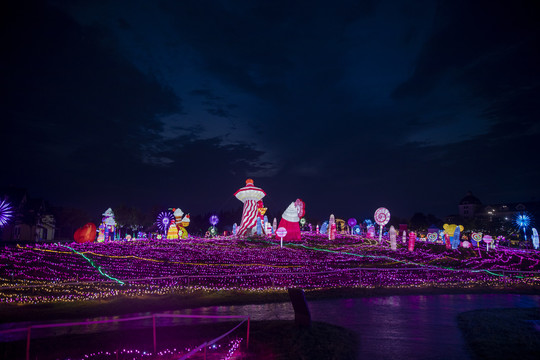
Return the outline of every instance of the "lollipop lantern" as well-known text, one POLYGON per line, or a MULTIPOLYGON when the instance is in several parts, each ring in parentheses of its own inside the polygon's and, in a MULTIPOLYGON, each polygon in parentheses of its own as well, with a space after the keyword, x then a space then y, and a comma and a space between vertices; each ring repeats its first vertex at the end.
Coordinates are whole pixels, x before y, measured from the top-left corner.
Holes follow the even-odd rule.
POLYGON ((493 241, 493 240, 492 236, 488 235, 485 235, 483 238, 483 240, 486 244, 486 248, 487 252, 489 250, 489 246, 493 241))
POLYGON ((287 234, 287 232, 286 228, 282 227, 279 227, 276 231, 277 236, 280 237, 281 241, 280 240, 281 249, 283 246, 283 236, 284 238, 287 234))
POLYGON ((383 207, 379 207, 375 212, 374 217, 376 223, 380 226, 379 241, 379 243, 382 239, 382 231, 384 226, 389 222, 390 218, 390 214, 389 210, 383 207))
POLYGON ((472 244, 476 246, 480 243, 482 239, 482 235, 484 235, 480 232, 474 232, 471 234, 472 244))

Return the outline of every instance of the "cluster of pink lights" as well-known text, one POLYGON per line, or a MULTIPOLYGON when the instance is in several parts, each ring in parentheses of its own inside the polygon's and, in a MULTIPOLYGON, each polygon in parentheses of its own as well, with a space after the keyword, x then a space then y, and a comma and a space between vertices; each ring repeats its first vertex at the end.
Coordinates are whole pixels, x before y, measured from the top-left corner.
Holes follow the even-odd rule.
MULTIPOLYGON (((120 360, 133 360, 138 359, 142 360, 149 359, 174 360, 179 359, 188 354, 194 349, 186 348, 182 350, 178 349, 164 349, 156 352, 146 351, 135 349, 130 349, 124 348, 114 351, 96 351, 83 355, 81 359, 96 360, 107 360, 111 359, 120 360)), ((214 344, 200 350, 188 358, 192 359, 204 359, 202 358, 213 359, 230 360, 243 357, 239 348, 244 338, 239 337, 228 341, 228 343, 223 345, 219 344, 214 344)))
POLYGON ((193 238, 177 241, 137 241, 63 245, 53 244, 5 248, 0 255, 0 302, 17 303, 35 303, 109 298, 116 296, 141 296, 147 294, 164 294, 183 291, 228 289, 260 291, 299 287, 307 289, 346 287, 473 287, 477 286, 506 287, 520 284, 530 286, 539 286, 540 252, 532 251, 528 252, 505 248, 487 251, 479 248, 447 250, 445 246, 418 242, 414 252, 408 251, 405 245, 400 245, 397 251, 391 251, 385 240, 381 245, 376 240, 350 235, 339 235, 334 241, 313 233, 304 233, 302 242, 281 247, 274 239, 243 240, 231 237, 206 238, 193 238), (513 271, 532 272, 517 275, 513 271))

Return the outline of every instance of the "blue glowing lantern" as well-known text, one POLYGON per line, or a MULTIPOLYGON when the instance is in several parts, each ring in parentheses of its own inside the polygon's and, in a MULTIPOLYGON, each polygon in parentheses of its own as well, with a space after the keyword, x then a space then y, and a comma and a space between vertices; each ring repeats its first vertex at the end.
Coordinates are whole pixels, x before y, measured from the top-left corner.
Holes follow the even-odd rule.
POLYGON ((523 230, 524 235, 524 239, 527 240, 526 230, 529 226, 531 222, 531 219, 529 215, 525 213, 521 213, 516 216, 515 221, 516 225, 521 229, 523 230))
POLYGON ((324 221, 320 229, 320 234, 326 234, 328 229, 329 222, 328 221, 324 221))

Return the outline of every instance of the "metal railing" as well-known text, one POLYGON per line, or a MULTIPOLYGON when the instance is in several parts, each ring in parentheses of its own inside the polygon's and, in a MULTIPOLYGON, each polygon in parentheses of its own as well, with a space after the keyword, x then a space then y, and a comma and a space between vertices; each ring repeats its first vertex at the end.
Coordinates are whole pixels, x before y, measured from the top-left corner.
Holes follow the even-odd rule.
POLYGON ((26 327, 4 330, 0 331, 0 334, 7 334, 17 332, 26 332, 26 360, 30 360, 30 349, 32 329, 37 329, 61 327, 70 327, 84 325, 88 325, 108 323, 124 322, 140 320, 152 319, 153 337, 153 345, 154 353, 156 353, 157 348, 156 325, 156 318, 190 318, 213 319, 243 319, 240 323, 226 333, 221 335, 218 337, 205 342, 181 357, 180 359, 187 359, 202 349, 204 349, 205 360, 206 358, 206 348, 220 340, 231 333, 247 321, 246 348, 247 350, 249 347, 250 323, 250 316, 232 315, 187 315, 165 314, 152 314, 154 315, 141 316, 107 320, 101 320, 77 322, 41 324, 30 325, 26 327))

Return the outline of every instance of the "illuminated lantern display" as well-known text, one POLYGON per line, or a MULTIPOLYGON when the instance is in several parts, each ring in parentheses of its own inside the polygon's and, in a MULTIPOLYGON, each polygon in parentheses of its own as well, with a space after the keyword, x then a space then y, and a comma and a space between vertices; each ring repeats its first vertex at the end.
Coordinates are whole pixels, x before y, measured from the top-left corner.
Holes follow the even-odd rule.
POLYGON ((0 228, 6 226, 12 217, 13 213, 12 207, 10 203, 4 200, 3 199, 0 203, 0 228))
POLYGON ((168 229, 167 236, 165 237, 169 240, 175 240, 179 239, 179 230, 177 226, 176 225, 175 220, 172 220, 172 221, 168 229))
MULTIPOLYGON (((178 237, 178 239, 186 239, 189 235, 186 229, 186 227, 188 227, 190 223, 190 214, 184 215, 184 213, 181 209, 177 208, 173 209, 174 213, 174 217, 175 221, 174 225, 177 229, 178 237)), ((172 222, 170 226, 173 226, 172 222)))
MULTIPOLYGON (((281 219, 279 224, 279 228, 284 228, 288 231, 284 239, 290 241, 296 241, 301 240, 301 233, 299 223, 301 217, 305 215, 305 203, 301 199, 297 199, 297 200, 289 205, 282 215, 282 219, 281 219)), ((276 236, 279 237, 279 235, 276 236)))
POLYGON ((270 235, 272 232, 272 226, 269 222, 268 218, 265 214, 264 219, 263 230, 265 234, 270 235))
POLYGON ((533 233, 532 237, 533 247, 538 250, 539 246, 539 236, 536 228, 532 228, 532 233, 533 233))
POLYGON ((208 230, 209 235, 213 237, 214 236, 216 236, 218 231, 217 230, 216 225, 218 224, 219 220, 218 216, 216 215, 212 215, 211 217, 210 215, 209 221, 211 225, 211 226, 208 230))
POLYGON ((257 202, 257 206, 258 216, 262 221, 267 209, 264 205, 262 200, 260 200, 257 202))
POLYGON ((331 214, 330 217, 329 221, 328 234, 328 239, 331 240, 335 240, 337 229, 335 218, 333 214, 331 214))
POLYGON ((389 231, 389 235, 390 241, 391 250, 395 251, 397 249, 397 245, 396 241, 397 233, 394 227, 395 226, 391 226, 389 231))
POLYGON ((270 235, 273 233, 273 228, 271 224, 272 223, 266 222, 265 223, 265 234, 270 235))
POLYGON ((371 239, 375 238, 375 233, 376 231, 374 226, 372 225, 370 225, 367 230, 367 236, 370 240, 371 239))
POLYGON ((478 245, 482 240, 482 235, 484 234, 477 232, 473 232, 471 235, 471 241, 473 246, 477 247, 478 245))
POLYGON ((408 226, 407 224, 400 224, 399 227, 399 234, 402 234, 403 237, 402 238, 403 243, 405 244, 406 240, 406 234, 408 226))
POLYGON ((427 238, 428 242, 429 242, 433 243, 437 241, 438 237, 438 232, 431 232, 427 234, 427 238))
POLYGON ((362 230, 360 226, 361 225, 354 225, 352 229, 353 236, 354 235, 361 235, 362 230))
POLYGON ((237 231, 237 236, 243 236, 247 233, 248 229, 253 229, 256 225, 256 219, 260 213, 258 210, 258 203, 266 194, 261 188, 255 187, 252 179, 246 179, 246 186, 236 191, 234 195, 238 199, 244 203, 241 223, 237 231))
POLYGON ((486 244, 486 249, 488 252, 491 242, 492 244, 493 240, 492 236, 488 235, 485 235, 483 238, 483 240, 486 244))
POLYGON ((438 239, 438 237, 439 229, 433 225, 428 228, 427 239, 427 241, 433 243, 437 241, 438 239))
POLYGON ((177 222, 176 226, 178 229, 178 235, 180 239, 186 239, 188 236, 189 235, 186 229, 186 227, 188 227, 190 223, 190 215, 188 214, 184 216, 181 221, 179 225, 177 222))
POLYGON ((353 229, 353 227, 357 224, 357 220, 355 218, 351 218, 349 219, 348 220, 348 224, 351 230, 351 234, 354 234, 353 229))
POLYGON ((80 228, 76 230, 74 234, 74 241, 80 244, 94 241, 96 237, 96 225, 92 223, 87 223, 87 224, 80 228))
POLYGON ((173 214, 175 219, 175 223, 179 225, 182 220, 182 216, 183 218, 184 212, 179 208, 174 208, 176 209, 171 209, 173 210, 173 214))
POLYGON ((460 232, 464 230, 464 228, 462 225, 450 224, 444 224, 443 227, 446 235, 447 233, 450 239, 451 248, 455 250, 459 247, 460 241, 460 232))
POLYGON ((217 235, 217 228, 214 226, 210 226, 207 231, 207 236, 209 237, 213 237, 217 235))
POLYGON ((316 232, 317 234, 320 233, 319 225, 317 223, 316 228, 316 232))
POLYGON ((415 232, 410 232, 409 234, 408 251, 412 252, 413 251, 414 251, 415 246, 416 236, 415 232))
POLYGON ((280 246, 283 247, 283 239, 286 235, 287 237, 287 229, 283 227, 279 227, 276 231, 276 234, 277 236, 280 240, 280 246))
POLYGON ((305 230, 303 228, 306 224, 306 220, 305 218, 301 218, 300 221, 301 230, 305 230))
POLYGON ((114 219, 114 213, 110 207, 102 215, 102 221, 99 228, 98 242, 101 242, 114 240, 115 237, 116 223, 114 219))
POLYGON ((389 222, 390 218, 390 214, 389 210, 383 207, 379 207, 375 212, 374 217, 375 222, 379 225, 380 229, 379 230, 379 242, 381 242, 382 238, 382 234, 384 226, 389 222))
POLYGON ((218 216, 216 215, 212 215, 211 217, 210 215, 209 221, 212 226, 216 226, 218 224, 219 220, 218 216))
POLYGON ((233 225, 232 231, 233 235, 235 235, 236 236, 238 228, 237 224, 235 222, 233 225))
POLYGON ((277 220, 278 219, 274 218, 272 228, 272 234, 276 233, 277 229, 277 220))
POLYGON ((469 248, 471 247, 471 243, 468 241, 463 241, 461 245, 462 245, 463 248, 469 248))
POLYGON ((328 230, 329 221, 328 223, 328 221, 324 221, 320 228, 320 234, 327 234, 328 230))
POLYGON ((454 249, 454 250, 458 248, 460 243, 460 227, 456 227, 454 233, 453 240, 451 241, 452 245, 452 249, 454 249))
POLYGON ((444 233, 444 237, 446 249, 451 249, 451 245, 450 236, 446 233, 444 233))
POLYGON ((529 215, 525 213, 521 213, 516 216, 515 221, 516 225, 521 229, 523 230, 524 235, 524 239, 527 240, 526 230, 529 226, 531 221, 531 219, 529 215))
POLYGON ((161 231, 162 233, 166 235, 168 231, 168 229, 171 223, 175 218, 172 212, 168 211, 160 212, 156 220, 156 224, 161 231))
POLYGON ((262 222, 260 218, 261 217, 258 217, 256 223, 256 231, 257 235, 261 236, 262 234, 262 222))

